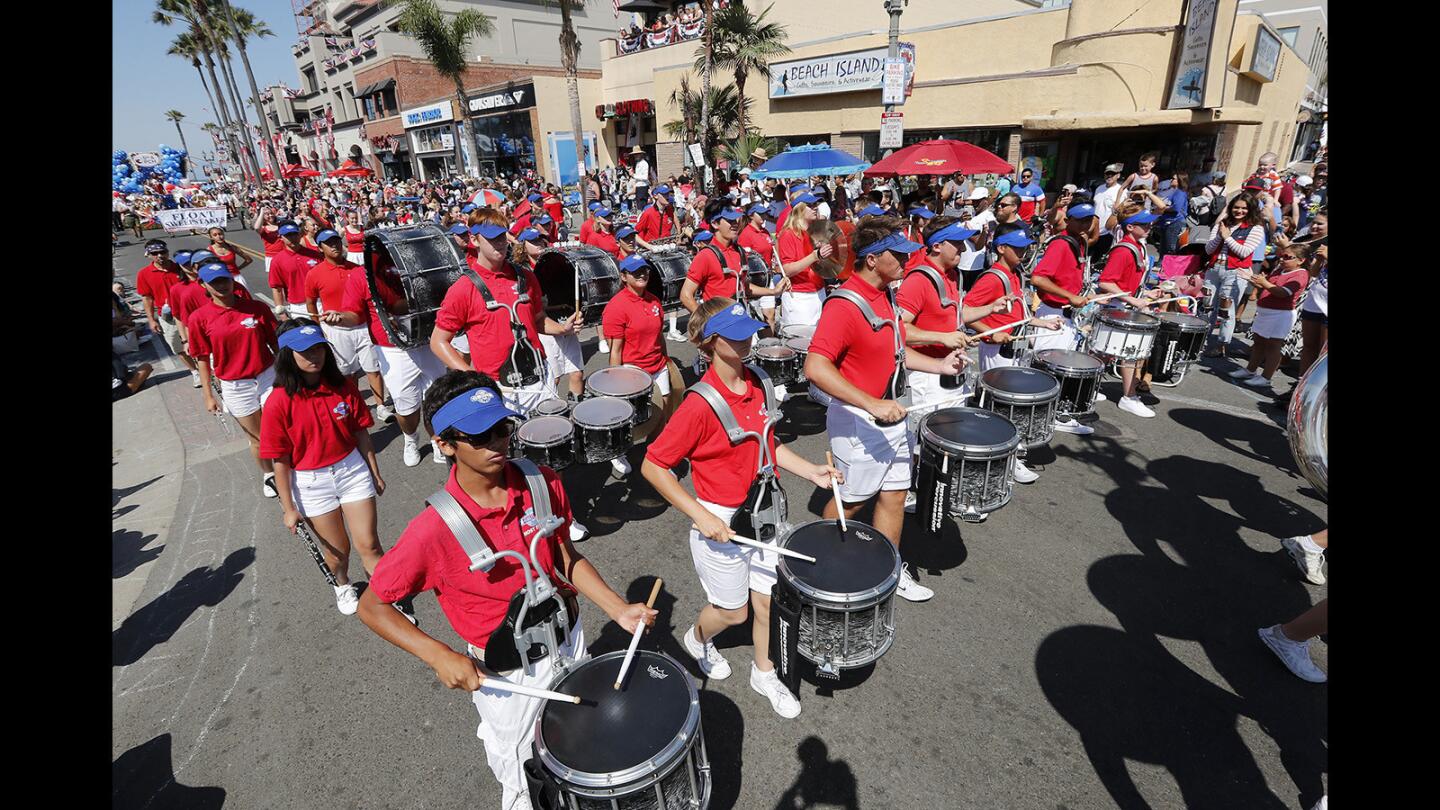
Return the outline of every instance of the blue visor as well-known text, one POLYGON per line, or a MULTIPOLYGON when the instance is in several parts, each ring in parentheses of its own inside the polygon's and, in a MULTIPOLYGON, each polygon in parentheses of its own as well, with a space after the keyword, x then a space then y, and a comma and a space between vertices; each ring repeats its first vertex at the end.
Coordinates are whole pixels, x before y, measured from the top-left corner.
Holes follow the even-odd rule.
POLYGON ((541 201, 544 197, 538 193, 532 193, 527 196, 527 200, 533 203, 541 201))
POLYGON ((749 316, 742 304, 738 303, 713 315, 706 321, 703 331, 703 338, 718 335, 731 340, 743 340, 753 336, 767 325, 749 316))
POLYGON ((962 241, 968 239, 979 232, 976 230, 965 228, 959 223, 952 223, 925 239, 926 246, 933 247, 945 241, 962 241))
POLYGON ((340 235, 336 231, 327 229, 317 234, 316 239, 317 244, 322 244, 332 239, 339 239, 340 235))
POLYGON ((747 208, 747 214, 754 214, 758 213, 764 215, 773 216, 773 211, 767 203, 756 203, 747 208))
POLYGON ((1141 212, 1123 220, 1123 224, 1127 225, 1136 224, 1150 224, 1156 221, 1160 215, 1150 212, 1141 212))
POLYGON ((602 207, 601 203, 597 201, 593 201, 586 207, 592 212, 602 207))
POLYGON ((804 192, 798 196, 793 200, 793 204, 807 204, 812 205, 818 202, 819 198, 808 192, 804 192))
POLYGON ((623 226, 615 232, 615 237, 622 240, 631 237, 636 233, 634 227, 628 226, 623 226))
POLYGON ((801 182, 799 183, 795 183, 788 187, 788 193, 792 194, 803 191, 809 191, 812 187, 807 183, 801 182))
POLYGON ((891 250, 907 254, 920 250, 922 246, 906 238, 903 233, 897 231, 863 248, 856 250, 856 254, 862 256, 869 255, 891 250))
POLYGON ((884 216, 888 214, 886 210, 877 204, 872 204, 858 212, 858 216, 862 217, 867 216, 884 216))
POLYGON ((450 428, 469 435, 481 434, 503 420, 511 418, 521 418, 519 414, 507 407, 500 395, 491 389, 482 387, 463 392, 438 409, 431 421, 434 435, 438 435, 450 428))
POLYGON ((1017 229, 1006 233, 995 240, 995 244, 1021 248, 1029 246, 1034 242, 1023 229, 1017 229))
POLYGON ((494 239, 506 233, 507 229, 505 226, 496 224, 477 224, 469 228, 470 234, 477 234, 487 239, 494 239))
POLYGON ((517 236, 518 241, 523 242, 542 241, 545 237, 541 232, 533 228, 528 228, 521 231, 517 236))
POLYGON ((908 216, 921 218, 927 220, 935 216, 934 212, 933 212, 926 207, 917 207, 912 209, 908 212, 908 216))
POLYGON ((652 195, 659 196, 667 196, 672 194, 672 190, 666 185, 659 185, 652 191, 652 195))
POLYGON ((1071 218, 1081 219, 1097 215, 1092 204, 1082 202, 1070 206, 1067 210, 1067 216, 1071 218))
POLYGON ((201 281, 207 283, 220 278, 234 279, 225 264, 218 262, 212 262, 206 264, 199 268, 198 275, 201 281))
POLYGON ((466 213, 467 214, 475 210, 476 210, 477 206, 472 203, 468 203, 461 208, 462 213, 466 213))
POLYGON ((711 223, 721 219, 732 221, 737 221, 744 217, 742 213, 735 209, 726 207, 728 208, 723 208, 718 211, 707 220, 711 223))
POLYGON ((187 265, 191 263, 192 259, 192 253, 189 251, 184 251, 182 250, 173 255, 172 258, 178 265, 187 265))
POLYGON ((540 213, 531 217, 531 224, 541 226, 548 225, 553 223, 553 219, 545 213, 540 213))
POLYGON ((707 230, 703 230, 696 233, 692 238, 693 243, 708 241, 713 238, 713 233, 707 230))
POLYGON ((325 337, 323 331, 317 326, 305 326, 298 328, 292 329, 279 336, 278 345, 282 348, 291 349, 297 351, 303 351, 319 344, 328 342, 325 337))
POLYGON ((462 223, 456 223, 449 228, 448 233, 457 236, 466 234, 469 232, 469 228, 462 223))
POLYGON ((597 218, 606 219, 610 218, 612 214, 611 210, 607 208, 602 207, 595 210, 594 213, 597 218))
POLYGON ((648 264, 645 259, 637 255, 632 255, 625 258, 619 265, 619 269, 623 272, 631 273, 633 274, 642 269, 648 269, 648 264))
POLYGON ((300 233, 300 228, 296 225, 292 223, 287 223, 279 226, 278 231, 279 235, 283 236, 285 235, 300 233))
POLYGON ((198 266, 203 263, 209 261, 219 261, 218 256, 207 250, 202 249, 193 252, 190 257, 190 261, 192 265, 198 266))

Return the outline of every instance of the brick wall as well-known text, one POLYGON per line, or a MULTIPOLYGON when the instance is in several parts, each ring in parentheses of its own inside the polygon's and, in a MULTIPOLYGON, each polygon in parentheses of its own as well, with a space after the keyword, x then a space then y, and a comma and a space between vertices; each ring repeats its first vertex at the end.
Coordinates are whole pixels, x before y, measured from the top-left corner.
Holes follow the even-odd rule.
POLYGON ((832 148, 842 150, 863 160, 864 158, 864 148, 862 135, 834 135, 831 140, 831 144, 832 148))
POLYGON ((654 170, 658 177, 663 178, 670 175, 680 175, 684 169, 684 145, 680 142, 662 142, 655 145, 656 164, 654 170))
POLYGON ((1020 143, 1021 145, 1021 133, 1017 131, 1010 133, 1005 161, 1018 168, 1020 164, 1021 158, 1020 143))

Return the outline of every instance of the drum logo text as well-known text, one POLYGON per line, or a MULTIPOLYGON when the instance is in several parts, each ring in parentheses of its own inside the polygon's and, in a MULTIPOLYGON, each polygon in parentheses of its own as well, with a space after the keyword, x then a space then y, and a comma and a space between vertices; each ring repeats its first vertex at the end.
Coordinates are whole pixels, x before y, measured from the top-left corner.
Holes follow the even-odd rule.
POLYGON ((647 669, 647 673, 653 678, 662 680, 667 678, 668 674, 657 666, 652 664, 647 669))
POLYGON ((857 530, 855 533, 856 536, 866 541, 873 541, 874 537, 862 530, 857 530))

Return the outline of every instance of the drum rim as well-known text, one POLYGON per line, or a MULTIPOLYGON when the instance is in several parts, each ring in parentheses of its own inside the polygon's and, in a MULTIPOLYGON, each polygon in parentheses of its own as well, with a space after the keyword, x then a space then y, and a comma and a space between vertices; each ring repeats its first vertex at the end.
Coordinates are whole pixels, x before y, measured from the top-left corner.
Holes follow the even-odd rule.
POLYGON ((636 366, 627 363, 616 366, 607 366, 590 373, 584 380, 584 389, 587 394, 592 394, 589 398, 609 397, 617 399, 628 400, 643 394, 648 397, 654 381, 650 374, 636 366), (608 375, 616 369, 630 369, 645 377, 647 383, 644 387, 633 392, 622 394, 597 392, 592 389, 591 382, 596 375, 608 375))
MULTIPOLYGON (((821 607, 852 612, 874 606, 893 596, 899 585, 902 561, 898 551, 885 535, 873 526, 852 520, 847 520, 847 527, 859 526, 874 532, 892 553, 894 565, 890 573, 877 585, 864 591, 848 592, 835 592, 818 589, 799 579, 790 568, 789 557, 780 555, 776 568, 779 575, 803 597, 821 607)), ((777 542, 783 548, 788 548, 787 542, 797 531, 817 524, 826 524, 838 527, 838 520, 816 519, 801 524, 789 526, 777 542)))
POLYGON ((752 356, 761 361, 767 360, 783 362, 795 360, 799 355, 799 351, 787 346, 782 343, 778 345, 774 344, 763 346, 755 346, 752 352, 752 356), (776 357, 772 356, 765 356, 761 354, 761 349, 774 349, 788 351, 790 355, 784 355, 776 357))
POLYGON ((1017 427, 1003 416, 991 410, 964 406, 953 406, 945 408, 941 408, 926 414, 922 417, 917 429, 917 434, 923 442, 928 435, 933 443, 944 449, 975 453, 975 461, 990 460, 1009 455, 1019 448, 1022 438, 1017 427), (952 410, 957 410, 974 412, 1001 419, 1011 426, 1014 433, 1013 440, 998 444, 986 445, 963 445, 944 438, 928 430, 930 419, 937 414, 952 410))
POLYGON ((1161 312, 1154 315, 1163 324, 1179 325, 1181 333, 1191 333, 1207 331, 1209 327, 1208 322, 1196 315, 1190 313, 1174 312, 1161 312), (1200 322, 1195 323, 1182 320, 1183 319, 1193 319, 1200 322), (1187 324, 1191 328, 1186 328, 1187 324))
POLYGON ((794 337, 783 338, 783 345, 797 352, 797 354, 803 355, 808 354, 808 350, 812 337, 796 336, 794 337), (806 341, 804 349, 791 344, 792 341, 798 341, 801 340, 806 341))
POLYGON ((537 414, 541 416, 559 416, 567 414, 571 411, 573 404, 564 399, 557 397, 539 401, 535 407, 531 409, 531 414, 537 414), (548 413, 540 412, 540 408, 550 402, 554 402, 559 403, 563 406, 563 410, 553 413, 548 413))
POLYGON ((567 417, 550 414, 531 417, 523 421, 516 429, 517 440, 522 446, 529 447, 550 448, 573 443, 574 439, 574 422, 567 417), (519 434, 528 424, 543 419, 563 420, 571 425, 571 431, 563 437, 557 437, 554 441, 547 443, 527 439, 519 434))
POLYGON ((1043 370, 1050 371, 1052 368, 1063 372, 1072 377, 1086 377, 1103 375, 1106 365, 1092 355, 1074 350, 1058 349, 1044 349, 1035 353, 1033 362, 1044 364, 1043 370), (1050 352, 1070 352, 1095 361, 1097 365, 1092 368, 1081 368, 1074 366, 1064 365, 1060 362, 1048 361, 1040 356, 1050 352))
POLYGON ((631 425, 635 415, 635 408, 627 399, 608 395, 592 396, 578 403, 572 411, 571 421, 582 430, 610 430, 631 425), (579 407, 589 402, 595 402, 602 400, 609 400, 624 404, 629 410, 628 416, 624 416, 614 423, 600 424, 581 422, 575 415, 579 407))
POLYGON ((781 337, 799 338, 800 337, 809 337, 813 339, 816 327, 812 324, 791 324, 787 326, 785 325, 780 326, 779 333, 781 337), (793 333, 795 329, 805 329, 809 330, 809 335, 793 333))
POLYGON ((1036 369, 1031 367, 1013 366, 1001 366, 984 371, 980 377, 980 385, 989 395, 991 399, 1009 404, 1042 405, 1049 401, 1058 399, 1062 389, 1058 379, 1043 369, 1036 369), (1054 381, 1054 385, 1049 389, 1043 392, 1035 394, 1013 392, 996 388, 986 384, 985 378, 996 372, 1005 373, 1013 373, 1013 369, 1027 369, 1044 374, 1054 381))
POLYGON ((1133 310, 1114 308, 1108 308, 1101 311, 1096 318, 1097 326, 1102 325, 1108 326, 1117 331, 1140 332, 1147 332, 1159 329, 1160 319, 1154 315, 1133 310), (1117 323, 1105 320, 1118 314, 1124 314, 1128 316, 1140 316, 1149 320, 1129 321, 1122 323, 1117 323))
MULTIPOLYGON (((532 735, 535 748, 545 768, 551 775, 581 788, 627 788, 627 793, 639 791, 663 779, 674 770, 669 765, 683 762, 685 753, 700 739, 701 722, 698 689, 694 679, 683 665, 663 652, 637 649, 631 668, 632 674, 639 670, 642 655, 658 656, 666 660, 683 675, 689 698, 687 715, 679 730, 661 750, 645 761, 620 771, 605 773, 583 771, 561 763, 545 742, 542 731, 545 705, 541 705, 535 716, 532 735)), ((558 691, 565 678, 582 667, 625 656, 627 650, 617 650, 576 663, 553 681, 548 688, 558 691)))

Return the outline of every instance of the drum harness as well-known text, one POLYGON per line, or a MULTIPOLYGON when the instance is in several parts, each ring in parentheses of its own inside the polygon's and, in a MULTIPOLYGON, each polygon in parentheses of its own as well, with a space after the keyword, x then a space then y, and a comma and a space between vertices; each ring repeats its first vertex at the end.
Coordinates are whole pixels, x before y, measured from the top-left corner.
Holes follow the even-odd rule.
POLYGON ((723 427, 732 446, 737 446, 743 441, 754 439, 759 445, 756 475, 744 501, 730 521, 730 527, 739 534, 763 542, 774 542, 788 527, 788 503, 784 491, 779 482, 774 459, 770 453, 769 440, 782 416, 776 403, 773 385, 769 377, 758 365, 744 364, 761 382, 765 397, 766 422, 759 433, 743 430, 735 418, 732 410, 719 391, 709 383, 697 382, 688 389, 703 398, 723 427))
MULTIPOLYGON (((877 333, 887 325, 891 326, 895 348, 895 370, 887 386, 887 398, 895 400, 905 407, 909 407, 909 389, 905 363, 906 353, 898 318, 891 320, 879 317, 865 299, 854 291, 843 287, 832 290, 824 300, 822 307, 830 304, 834 300, 847 300, 858 308, 873 332, 877 333)), ((893 290, 887 286, 884 292, 894 312, 896 307, 893 290)))
MULTIPOLYGON (((524 667, 527 676, 534 676, 534 663, 559 650, 569 635, 573 620, 578 622, 578 605, 573 587, 563 579, 558 589, 536 561, 536 551, 540 541, 551 537, 564 522, 553 513, 548 487, 538 466, 526 458, 513 458, 508 461, 524 476, 531 505, 522 521, 534 520, 535 532, 530 544, 528 557, 510 549, 496 550, 489 545, 456 498, 443 487, 426 500, 445 523, 470 560, 469 571, 489 571, 500 557, 512 557, 518 562, 525 579, 525 586, 513 596, 505 618, 492 635, 483 652, 485 666, 497 673, 524 667)), ((562 674, 572 664, 564 656, 555 655, 556 672, 562 674)))
MULTIPOLYGON (((954 306, 956 319, 956 330, 963 333, 965 329, 960 301, 952 299, 948 296, 948 291, 939 271, 927 264, 921 264, 911 269, 907 274, 918 272, 924 275, 935 287, 939 300, 942 309, 954 306)), ((956 375, 940 374, 942 386, 948 388, 960 388, 963 382, 963 375, 956 375)))
POLYGON ((520 388, 540 381, 540 369, 543 364, 543 358, 535 347, 530 344, 528 334, 519 319, 516 309, 520 304, 527 304, 531 302, 525 271, 510 265, 516 276, 516 303, 511 305, 503 304, 495 300, 484 280, 474 270, 467 267, 466 274, 478 290, 485 303, 487 310, 492 311, 503 308, 507 311, 513 340, 508 359, 500 370, 501 382, 508 387, 520 388), (520 354, 522 345, 526 354, 520 354))
MULTIPOLYGON (((1031 329, 1028 323, 1010 332, 1015 337, 1012 341, 1001 345, 998 354, 1002 357, 1012 360, 1016 359, 1015 344, 1028 341, 1031 336, 1031 329)), ((992 266, 983 271, 980 277, 991 273, 998 278, 1002 285, 1003 295, 1008 298, 1014 294, 1008 277, 1005 272, 992 266)), ((1031 317, 1022 297, 1019 302, 1022 308, 1022 318, 1031 317)))
MULTIPOLYGON (((1105 264, 1108 264, 1109 259, 1117 250, 1124 248, 1130 251, 1136 263, 1137 268, 1143 268, 1140 281, 1136 289, 1131 295, 1138 297, 1142 294, 1151 271, 1149 256, 1141 247, 1122 239, 1115 242, 1105 254, 1105 264)), ((1100 307, 1094 304, 1089 304, 1083 309, 1091 311, 1087 324, 1091 325, 1098 316, 1100 307)), ((1106 371, 1120 379, 1120 374, 1117 363, 1111 363, 1106 366, 1106 371)), ((1086 334, 1083 344, 1087 353, 1091 352, 1090 334, 1086 334)), ((1104 308, 1121 308, 1127 305, 1122 302, 1116 303, 1107 302, 1104 308)))

